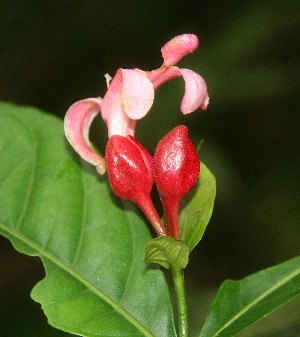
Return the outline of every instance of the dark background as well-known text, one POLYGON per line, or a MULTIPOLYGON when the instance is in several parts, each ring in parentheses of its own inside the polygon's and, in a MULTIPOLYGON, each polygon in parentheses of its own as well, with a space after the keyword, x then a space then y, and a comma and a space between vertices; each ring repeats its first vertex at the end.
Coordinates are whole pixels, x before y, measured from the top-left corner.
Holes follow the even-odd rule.
MULTIPOLYGON (((125 0, 109 1, 65 1, 1 0, 0 5, 0 99, 37 107, 62 118, 70 105, 81 98, 101 96, 105 93, 105 73, 114 74, 118 67, 151 70, 161 66, 160 47, 177 34, 194 33, 201 39, 199 50, 182 61, 181 65, 199 72, 207 81, 210 97, 210 104, 206 112, 198 111, 184 118, 178 109, 183 90, 182 80, 172 80, 156 92, 156 101, 151 114, 138 124, 137 138, 153 151, 157 142, 166 132, 179 123, 186 124, 195 143, 205 140, 201 153, 201 160, 206 163, 216 176, 218 184, 217 198, 213 216, 201 243, 191 256, 191 262, 186 274, 192 324, 199 326, 218 286, 226 278, 238 279, 266 267, 298 255, 300 250, 300 178, 300 145, 299 84, 300 1, 279 1, 167 1, 125 0)), ((39 305, 31 300, 29 294, 35 283, 43 277, 44 271, 39 259, 27 257, 15 252, 7 240, 0 237, 0 335, 11 337, 68 336, 48 326, 39 305)), ((300 336, 300 301, 296 300, 248 331, 243 336, 285 337, 300 336)), ((106 141, 105 127, 94 126, 101 135, 95 140, 102 149, 106 141)))

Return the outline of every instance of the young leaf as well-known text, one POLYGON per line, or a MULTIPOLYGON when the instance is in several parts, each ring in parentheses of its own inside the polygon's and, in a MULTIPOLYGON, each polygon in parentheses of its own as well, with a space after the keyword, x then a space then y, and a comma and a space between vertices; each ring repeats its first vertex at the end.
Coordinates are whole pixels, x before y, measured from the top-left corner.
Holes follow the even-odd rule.
POLYGON ((145 247, 145 261, 149 263, 156 263, 162 266, 167 269, 174 268, 181 270, 185 269, 188 263, 189 257, 189 248, 184 242, 180 240, 176 240, 169 236, 161 236, 163 237, 158 237, 149 241, 145 247))
POLYGON ((180 236, 181 240, 188 244, 191 252, 201 239, 212 214, 216 192, 216 182, 213 175, 205 165, 201 161, 201 168, 199 180, 193 188, 183 199, 181 203, 181 208, 179 216, 180 236))
POLYGON ((240 281, 227 280, 221 286, 202 329, 200 337, 230 337, 235 336, 241 331, 263 318, 284 304, 300 295, 300 256, 275 266, 263 270, 247 277, 240 281))
POLYGON ((156 269, 147 269, 143 261, 144 247, 150 238, 148 229, 131 204, 112 199, 105 177, 99 177, 93 167, 83 164, 65 141, 62 122, 56 118, 31 108, 23 108, 8 104, 0 104, 0 233, 10 239, 16 249, 24 254, 41 256, 47 275, 32 291, 32 297, 41 304, 50 324, 67 332, 82 335, 88 337, 120 335, 133 336, 175 336, 175 331, 170 300, 166 283, 160 270, 156 269))

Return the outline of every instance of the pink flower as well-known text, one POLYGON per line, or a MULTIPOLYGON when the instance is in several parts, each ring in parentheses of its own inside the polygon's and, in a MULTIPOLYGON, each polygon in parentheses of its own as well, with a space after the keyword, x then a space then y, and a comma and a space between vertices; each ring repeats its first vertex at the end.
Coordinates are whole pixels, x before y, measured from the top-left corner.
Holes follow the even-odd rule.
POLYGON ((175 77, 182 77, 185 82, 185 92, 180 107, 183 114, 187 114, 194 111, 199 108, 205 110, 208 104, 208 96, 206 83, 202 77, 193 71, 176 67, 175 64, 188 54, 194 52, 197 48, 199 43, 197 37, 192 34, 184 34, 175 37, 163 46, 161 50, 164 61, 161 68, 148 72, 137 69, 118 69, 114 77, 108 87, 108 89, 102 100, 99 98, 90 98, 79 101, 73 104, 66 113, 65 120, 65 133, 68 140, 75 150, 85 160, 95 166, 99 174, 104 174, 106 170, 106 163, 103 157, 96 152, 89 140, 89 132, 90 126, 97 113, 101 112, 102 117, 108 128, 108 136, 119 135, 125 137, 129 135, 134 136, 137 121, 146 115, 152 106, 154 98, 154 91, 158 86, 175 77))

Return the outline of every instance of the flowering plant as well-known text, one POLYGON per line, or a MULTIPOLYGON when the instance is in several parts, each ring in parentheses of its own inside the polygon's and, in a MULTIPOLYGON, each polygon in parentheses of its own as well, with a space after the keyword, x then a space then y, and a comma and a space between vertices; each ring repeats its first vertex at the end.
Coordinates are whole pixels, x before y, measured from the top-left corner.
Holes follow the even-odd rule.
POLYGON ((159 239, 159 249, 148 243, 146 251, 146 261, 155 262, 173 270, 177 298, 180 336, 188 336, 188 330, 187 313, 182 271, 186 266, 189 253, 188 242, 178 241, 180 237, 178 219, 181 200, 195 184, 198 180, 200 169, 200 162, 195 148, 188 136, 188 129, 182 125, 169 132, 159 143, 155 152, 153 159, 149 152, 134 138, 136 122, 147 114, 152 105, 154 97, 154 91, 158 86, 175 77, 182 76, 185 82, 185 93, 180 107, 183 114, 188 114, 199 108, 206 109, 209 101, 206 84, 203 78, 191 70, 178 68, 174 65, 182 58, 196 49, 199 43, 197 37, 192 34, 184 34, 174 38, 162 47, 162 54, 164 61, 160 68, 149 72, 142 71, 138 69, 119 69, 113 79, 108 81, 108 89, 103 99, 99 98, 89 98, 77 102, 70 107, 65 117, 65 130, 66 136, 70 143, 83 159, 95 166, 99 174, 103 175, 107 168, 111 189, 120 197, 125 200, 131 200, 141 209, 155 230, 159 237, 167 236, 167 239, 159 239), (107 144, 104 158, 93 149, 88 137, 89 130, 92 120, 99 111, 108 128, 109 139, 107 144), (151 192, 155 181, 163 205, 165 217, 165 225, 161 220, 151 198, 151 192), (161 254, 162 247, 172 254, 172 248, 180 246, 180 255, 184 262, 182 266, 176 261, 165 257, 165 253, 161 254))
MULTIPOLYGON (((87 337, 106 336, 190 336, 184 272, 188 265, 189 256, 201 239, 212 214, 216 190, 215 177, 199 159, 197 151, 188 136, 188 128, 182 125, 177 126, 159 141, 153 156, 135 137, 136 122, 149 112, 153 103, 155 88, 175 77, 183 77, 185 84, 185 91, 180 107, 183 114, 207 108, 208 100, 207 87, 203 77, 190 70, 175 66, 186 55, 195 51, 199 43, 195 35, 185 34, 176 37, 163 46, 162 53, 164 61, 161 67, 152 71, 133 69, 118 69, 113 79, 107 76, 107 91, 103 98, 90 98, 78 101, 69 108, 64 121, 65 134, 69 142, 83 160, 81 161, 66 144, 61 121, 32 108, 1 104, 0 125, 5 125, 1 133, 0 202, 0 233, 9 239, 17 250, 28 255, 40 256, 45 267, 46 277, 34 287, 31 297, 41 304, 50 324, 66 332, 87 337), (89 139, 89 132, 92 121, 99 112, 108 128, 108 138, 104 157, 97 152, 89 139), (173 314, 169 290, 161 268, 171 270, 178 314, 173 314), (162 219, 152 200, 152 189, 155 184, 164 210, 162 219), (138 208, 142 211, 158 236, 153 239, 138 208), (94 165, 101 178, 90 166, 94 165)), ((233 336, 300 294, 300 257, 288 261, 249 276, 239 281, 225 281, 219 290, 198 336, 202 337, 233 336)))

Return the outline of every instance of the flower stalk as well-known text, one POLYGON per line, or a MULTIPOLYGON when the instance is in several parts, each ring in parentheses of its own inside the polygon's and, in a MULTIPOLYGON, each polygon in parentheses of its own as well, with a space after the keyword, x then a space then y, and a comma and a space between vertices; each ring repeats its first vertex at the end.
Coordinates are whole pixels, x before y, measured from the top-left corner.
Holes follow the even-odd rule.
POLYGON ((184 278, 184 272, 183 270, 179 268, 173 267, 171 271, 172 271, 172 275, 176 300, 177 307, 178 327, 178 336, 181 337, 188 337, 189 335, 188 313, 187 310, 186 296, 184 278))

